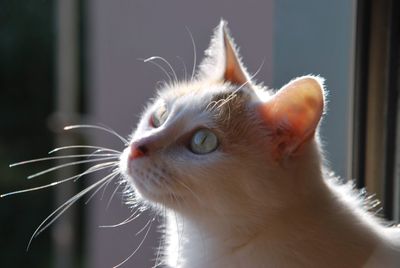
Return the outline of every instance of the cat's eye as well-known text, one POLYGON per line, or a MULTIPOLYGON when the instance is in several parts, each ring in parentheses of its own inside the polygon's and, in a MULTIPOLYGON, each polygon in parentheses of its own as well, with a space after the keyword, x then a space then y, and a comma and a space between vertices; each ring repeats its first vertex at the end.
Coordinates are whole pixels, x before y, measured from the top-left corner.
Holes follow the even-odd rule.
POLYGON ((152 126, 153 127, 157 128, 161 126, 166 120, 168 116, 167 110, 165 106, 163 105, 164 106, 160 106, 151 116, 150 123, 152 126))
POLYGON ((194 133, 192 137, 190 144, 190 149, 193 153, 198 154, 207 154, 213 152, 218 146, 218 139, 216 135, 210 130, 206 129, 201 129, 194 133))

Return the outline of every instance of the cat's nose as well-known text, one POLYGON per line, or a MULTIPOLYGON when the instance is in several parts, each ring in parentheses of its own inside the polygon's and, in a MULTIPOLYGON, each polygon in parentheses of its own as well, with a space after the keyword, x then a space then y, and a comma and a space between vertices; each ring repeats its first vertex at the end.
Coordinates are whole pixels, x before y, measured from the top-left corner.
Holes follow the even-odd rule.
POLYGON ((148 153, 148 149, 146 145, 142 144, 136 144, 134 143, 130 145, 129 160, 133 160, 144 156, 148 153))

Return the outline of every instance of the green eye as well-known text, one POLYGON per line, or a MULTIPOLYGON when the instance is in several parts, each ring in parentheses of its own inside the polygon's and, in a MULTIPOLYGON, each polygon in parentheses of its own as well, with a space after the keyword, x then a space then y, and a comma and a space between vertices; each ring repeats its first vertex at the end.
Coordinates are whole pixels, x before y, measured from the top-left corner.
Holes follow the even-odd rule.
POLYGON ((153 127, 157 128, 161 126, 166 120, 168 116, 167 110, 166 110, 165 106, 162 106, 156 110, 151 116, 150 123, 153 127))
POLYGON ((218 146, 218 141, 217 137, 214 133, 207 129, 200 129, 194 134, 191 140, 190 147, 191 151, 196 154, 207 154, 213 152, 218 146))

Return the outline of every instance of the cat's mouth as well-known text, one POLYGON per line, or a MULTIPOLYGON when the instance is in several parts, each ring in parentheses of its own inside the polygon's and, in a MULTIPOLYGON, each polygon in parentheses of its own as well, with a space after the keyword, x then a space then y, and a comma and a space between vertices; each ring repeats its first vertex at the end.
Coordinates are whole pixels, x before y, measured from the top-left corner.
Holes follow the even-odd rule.
POLYGON ((121 155, 120 162, 120 167, 121 171, 125 176, 128 180, 131 185, 140 193, 140 195, 150 200, 159 202, 171 194, 171 186, 168 185, 168 175, 165 169, 161 168, 157 164, 152 163, 151 159, 143 158, 132 160, 129 157, 129 153, 127 148, 121 155))

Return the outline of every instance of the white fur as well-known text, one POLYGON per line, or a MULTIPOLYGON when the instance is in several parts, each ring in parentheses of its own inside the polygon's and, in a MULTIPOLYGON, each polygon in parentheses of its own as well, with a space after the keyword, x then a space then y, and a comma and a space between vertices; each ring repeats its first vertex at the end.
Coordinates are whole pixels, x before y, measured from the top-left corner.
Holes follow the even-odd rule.
MULTIPOLYGON (((247 102, 245 106, 232 106, 232 116, 222 123, 218 109, 207 109, 213 98, 218 94, 235 92, 239 85, 234 86, 221 80, 224 66, 224 51, 221 42, 224 32, 225 23, 221 23, 215 34, 197 80, 170 85, 160 92, 155 102, 148 107, 132 137, 131 143, 144 144, 150 148, 148 155, 129 161, 129 146, 121 157, 121 168, 143 202, 148 202, 155 207, 167 207, 165 262, 172 267, 208 268, 219 267, 400 267, 400 233, 398 229, 383 226, 375 217, 366 210, 350 185, 338 185, 324 166, 323 155, 317 134, 293 154, 280 161, 275 161, 271 156, 271 133, 256 111, 257 107, 268 101, 272 93, 250 83, 243 88, 247 102), (215 131, 220 143, 217 150, 207 155, 196 155, 188 149, 189 134, 199 128, 207 128, 215 131), (161 105, 166 105, 169 118, 157 129, 149 125, 149 117, 161 105), (228 123, 237 127, 231 129, 234 133, 226 133, 220 124, 228 123), (241 137, 232 142, 232 137, 241 137)), ((317 81, 322 85, 322 79, 311 76, 306 76, 317 81)))

